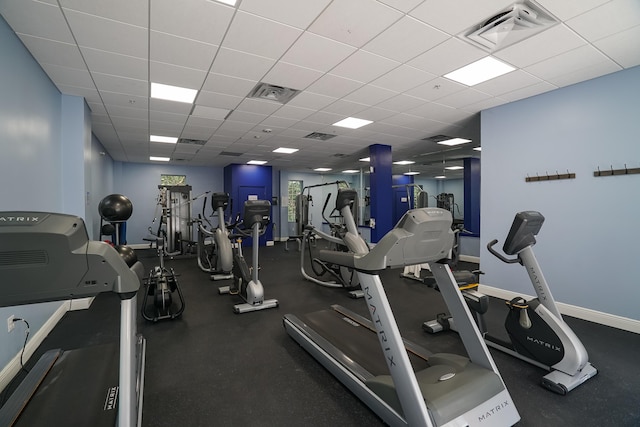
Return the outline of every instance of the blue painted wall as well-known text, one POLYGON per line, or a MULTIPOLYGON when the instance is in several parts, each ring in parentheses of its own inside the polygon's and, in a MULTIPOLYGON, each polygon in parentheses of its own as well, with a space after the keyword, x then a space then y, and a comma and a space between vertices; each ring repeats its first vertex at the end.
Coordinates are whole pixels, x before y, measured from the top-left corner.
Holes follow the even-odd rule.
POLYGON ((481 269, 486 273, 482 283, 512 291, 533 293, 524 268, 517 265, 505 265, 489 254, 484 245, 493 238, 504 240, 516 212, 524 210, 539 210, 546 218, 534 250, 556 299, 562 302, 634 319, 640 320, 637 264, 639 259, 637 221, 640 204, 640 175, 595 178, 592 173, 599 168, 640 168, 640 147, 638 141, 640 130, 640 67, 629 69, 482 112, 481 119, 482 134, 481 269), (567 170, 576 174, 576 179, 526 183, 525 177, 558 172, 564 174, 567 170))

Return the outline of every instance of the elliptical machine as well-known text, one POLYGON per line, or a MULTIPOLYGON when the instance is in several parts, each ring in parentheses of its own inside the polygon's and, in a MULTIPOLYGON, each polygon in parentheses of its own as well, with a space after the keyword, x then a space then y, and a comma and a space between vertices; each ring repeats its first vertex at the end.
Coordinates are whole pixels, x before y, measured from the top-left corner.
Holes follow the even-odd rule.
POLYGON ((152 268, 144 281, 145 290, 141 308, 141 314, 146 320, 154 322, 167 319, 172 320, 181 316, 185 308, 185 303, 184 298, 179 286, 174 269, 172 268, 167 269, 164 264, 164 259, 166 239, 164 230, 160 230, 161 236, 156 236, 156 246, 159 259, 159 265, 152 268), (177 304, 173 297, 173 292, 177 292, 178 297, 177 304), (150 296, 154 297, 151 304, 148 300, 150 296))
POLYGON ((244 205, 243 219, 241 224, 236 225, 234 229, 237 233, 229 237, 236 239, 233 270, 233 285, 219 288, 219 294, 238 295, 246 302, 234 305, 234 312, 238 314, 278 307, 278 300, 274 299, 265 300, 263 286, 258 277, 259 267, 258 263, 259 237, 266 232, 270 219, 271 203, 266 200, 247 200, 244 205), (249 267, 242 253, 242 237, 252 237, 252 265, 249 267))
MULTIPOLYGON (((365 254, 369 252, 369 247, 359 233, 352 211, 357 195, 356 190, 351 188, 339 188, 336 197, 336 204, 333 210, 339 212, 344 224, 338 224, 328 220, 324 214, 332 193, 328 194, 323 207, 322 214, 324 221, 328 223, 331 230, 330 234, 321 231, 309 223, 305 223, 302 238, 300 264, 301 273, 305 279, 325 287, 344 288, 349 291, 349 296, 353 298, 360 298, 364 296, 363 292, 360 288, 358 276, 354 269, 339 265, 313 257, 311 247, 317 236, 325 240, 336 250, 358 254, 365 254), (323 280, 309 275, 305 269, 305 251, 308 256, 313 272, 318 278, 328 274, 333 280, 323 280)), ((309 196, 300 194, 302 208, 308 210, 309 196)))
MULTIPOLYGON (((520 296, 506 302, 509 309, 504 325, 510 340, 505 341, 489 334, 483 316, 488 308, 488 297, 476 291, 461 292, 475 317, 478 327, 487 345, 549 371, 542 379, 542 386, 554 392, 564 395, 597 374, 597 370, 589 363, 587 351, 579 339, 563 319, 535 257, 532 247, 536 242, 535 238, 544 222, 544 217, 537 211, 525 211, 517 213, 503 246, 503 252, 507 255, 517 257, 510 260, 492 248, 499 240, 492 240, 487 246, 488 251, 502 261, 509 264, 518 263, 526 268, 537 297, 528 301, 520 296)), ((424 330, 432 333, 455 328, 454 319, 450 316, 439 315, 437 320, 423 323, 424 330)))
POLYGON ((229 193, 213 193, 211 197, 211 205, 214 212, 218 219, 218 226, 214 229, 206 218, 204 213, 206 205, 206 197, 203 206, 203 210, 202 214, 196 221, 198 224, 198 233, 197 250, 198 264, 201 270, 210 274, 211 280, 224 280, 233 278, 232 270, 233 266, 233 252, 225 218, 225 211, 229 203, 229 193), (203 220, 210 224, 211 230, 207 229, 203 223, 203 220))

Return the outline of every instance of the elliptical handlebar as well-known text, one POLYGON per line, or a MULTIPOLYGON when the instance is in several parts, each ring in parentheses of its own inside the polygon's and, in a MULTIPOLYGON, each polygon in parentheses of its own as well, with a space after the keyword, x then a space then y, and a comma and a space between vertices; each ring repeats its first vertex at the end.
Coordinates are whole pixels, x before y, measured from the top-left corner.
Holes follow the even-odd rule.
POLYGON ((487 244, 487 250, 492 254, 502 261, 509 264, 516 263, 521 263, 521 261, 519 257, 513 259, 509 259, 504 256, 493 249, 493 246, 498 243, 498 239, 493 240, 487 244))

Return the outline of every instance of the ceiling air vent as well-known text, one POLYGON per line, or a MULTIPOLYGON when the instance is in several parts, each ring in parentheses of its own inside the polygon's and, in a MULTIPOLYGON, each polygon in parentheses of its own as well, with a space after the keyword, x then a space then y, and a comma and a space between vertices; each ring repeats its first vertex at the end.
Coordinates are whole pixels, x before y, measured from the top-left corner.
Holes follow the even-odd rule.
POLYGON ((220 152, 219 155, 226 156, 230 156, 237 157, 242 155, 243 153, 234 152, 230 152, 222 151, 224 152, 220 152))
POLYGON ((190 139, 180 138, 178 141, 179 144, 183 144, 198 145, 203 146, 208 142, 205 140, 200 140, 190 139))
POLYGON ((422 139, 422 140, 427 141, 429 141, 437 143, 443 141, 448 140, 452 138, 451 136, 441 135, 434 135, 436 136, 427 137, 422 139))
POLYGON ((521 41, 533 35, 541 32, 557 24, 558 20, 540 6, 529 0, 517 2, 464 32, 460 37, 468 42, 485 50, 493 52, 521 41))
POLYGON ((332 138, 336 136, 337 135, 323 133, 317 132, 313 132, 303 137, 306 138, 317 140, 325 141, 332 138))
POLYGON ((261 82, 257 84, 247 97, 252 98, 256 98, 269 100, 285 104, 298 94, 301 91, 293 89, 269 84, 261 82))

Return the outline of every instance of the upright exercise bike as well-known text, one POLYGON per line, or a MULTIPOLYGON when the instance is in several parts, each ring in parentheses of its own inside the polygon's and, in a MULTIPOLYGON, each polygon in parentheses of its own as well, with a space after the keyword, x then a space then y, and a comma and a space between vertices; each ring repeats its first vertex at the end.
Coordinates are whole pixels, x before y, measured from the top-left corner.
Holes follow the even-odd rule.
POLYGON ((211 197, 211 206, 218 219, 218 226, 214 229, 208 230, 202 222, 207 221, 204 212, 206 205, 206 198, 203 207, 203 213, 196 221, 198 224, 198 240, 197 244, 198 264, 201 270, 210 274, 211 280, 224 280, 233 278, 232 270, 233 264, 233 253, 225 216, 225 211, 229 203, 229 193, 213 193, 211 197), (213 244, 206 244, 212 240, 213 244))
MULTIPOLYGON (((500 350, 534 365, 550 371, 542 380, 542 386, 559 394, 564 395, 597 374, 597 370, 589 363, 586 349, 572 330, 564 321, 536 259, 532 247, 536 242, 535 238, 544 222, 544 217, 537 211, 526 211, 517 213, 503 246, 504 254, 515 257, 510 260, 492 248, 499 240, 493 240, 487 246, 488 251, 502 261, 509 264, 518 263, 525 267, 538 297, 528 301, 520 296, 506 302, 509 309, 505 322, 505 328, 511 341, 505 341, 488 334, 483 316, 488 308, 488 297, 476 291, 461 292, 475 316, 480 331, 483 335, 488 346, 500 350)), ((440 316, 437 320, 423 323, 423 328, 431 333, 449 329, 455 329, 454 319, 450 316, 440 316)))
POLYGON ((247 200, 244 205, 244 211, 242 223, 237 225, 234 230, 239 234, 229 236, 236 239, 236 251, 234 255, 233 276, 233 285, 218 288, 220 294, 227 294, 238 295, 246 302, 234 305, 234 313, 242 313, 278 307, 278 299, 264 299, 264 288, 258 277, 259 267, 258 263, 259 237, 265 233, 270 220, 271 203, 266 200, 247 200), (250 268, 242 253, 242 237, 252 237, 252 264, 250 268))

